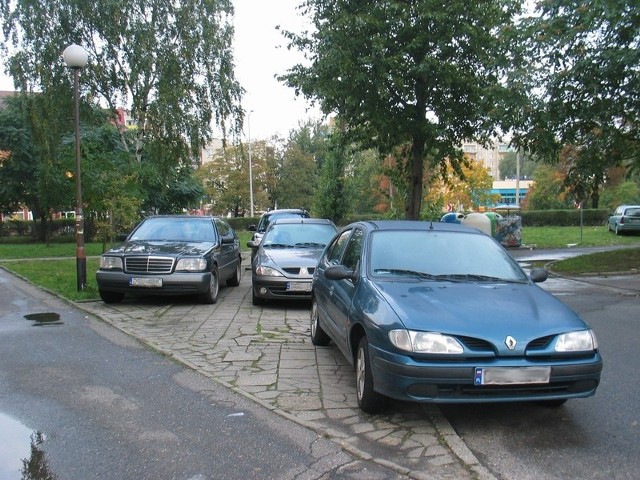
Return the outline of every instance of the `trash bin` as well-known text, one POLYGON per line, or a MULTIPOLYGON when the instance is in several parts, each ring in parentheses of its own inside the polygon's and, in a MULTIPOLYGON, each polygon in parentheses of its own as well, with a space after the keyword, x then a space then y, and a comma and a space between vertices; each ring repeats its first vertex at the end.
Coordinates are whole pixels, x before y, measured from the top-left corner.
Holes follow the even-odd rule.
POLYGON ((462 219, 461 223, 465 225, 473 227, 477 229, 490 236, 492 235, 491 219, 484 214, 474 212, 467 215, 462 219))
POLYGON ((487 212, 483 214, 485 215, 490 219, 491 231, 491 236, 495 238, 496 236, 497 229, 497 225, 500 220, 502 220, 502 216, 501 215, 494 212, 487 212))
POLYGON ((441 221, 440 219, 441 222, 450 223, 461 223, 461 222, 464 217, 465 216, 461 213, 457 212, 451 212, 442 216, 441 221))

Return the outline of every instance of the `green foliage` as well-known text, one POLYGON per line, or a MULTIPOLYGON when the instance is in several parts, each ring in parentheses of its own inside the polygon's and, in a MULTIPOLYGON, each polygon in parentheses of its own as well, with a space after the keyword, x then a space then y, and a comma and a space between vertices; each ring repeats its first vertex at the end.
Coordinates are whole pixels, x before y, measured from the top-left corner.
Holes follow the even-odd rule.
MULTIPOLYGON (((501 158, 499 165, 499 172, 502 180, 517 178, 516 151, 508 152, 501 158)), ((536 161, 528 154, 522 154, 520 164, 520 179, 533 179, 535 170, 537 166, 536 161)))
POLYGON ((345 183, 345 152, 336 146, 327 153, 321 168, 321 173, 315 193, 313 213, 315 217, 328 218, 338 225, 343 219, 347 211, 347 201, 345 183))
POLYGON ((364 148, 375 148, 383 154, 391 153, 396 147, 407 145, 409 149, 407 175, 408 194, 405 213, 408 218, 418 218, 422 200, 423 167, 426 155, 434 156, 437 162, 461 160, 460 144, 471 139, 486 140, 499 122, 509 122, 511 118, 503 113, 520 96, 512 94, 499 79, 505 68, 517 68, 520 57, 512 54, 512 19, 519 11, 520 1, 444 2, 428 0, 412 0, 404 2, 335 0, 305 0, 301 10, 316 28, 312 36, 284 32, 292 47, 304 51, 312 62, 294 66, 282 79, 298 93, 318 101, 325 113, 337 113, 345 135, 364 148))
MULTIPOLYGON (((204 0, 187 2, 127 0, 112 0, 99 6, 80 0, 50 0, 43 2, 17 0, 0 3, 0 17, 5 35, 13 44, 8 63, 15 82, 23 90, 42 89, 68 82, 68 72, 60 58, 61 48, 75 42, 84 47, 90 54, 89 64, 83 69, 81 86, 95 102, 103 101, 113 111, 124 103, 131 105, 131 114, 138 126, 133 143, 123 136, 122 140, 140 163, 148 141, 168 138, 181 141, 187 146, 181 152, 198 152, 211 135, 211 124, 217 124, 225 133, 230 124, 234 132, 239 132, 242 118, 240 103, 242 89, 234 78, 232 45, 233 35, 232 17, 233 9, 231 0, 204 0)), ((188 162, 188 157, 172 156, 174 162, 188 162)))
POLYGON ((522 33, 529 42, 529 56, 533 66, 528 70, 532 100, 538 112, 528 116, 527 139, 530 149, 554 162, 562 145, 576 146, 576 174, 585 178, 600 174, 606 166, 624 164, 637 170, 640 166, 640 135, 638 131, 640 78, 638 71, 640 60, 637 1, 628 0, 597 2, 586 2, 579 0, 557 0, 536 3, 537 11, 523 25, 522 33))
POLYGON ((614 187, 610 188, 605 187, 601 197, 601 205, 613 211, 618 205, 629 204, 640 205, 640 186, 637 182, 631 181, 626 181, 614 187))
POLYGON ((564 188, 564 176, 557 168, 544 164, 537 165, 534 175, 536 181, 529 189, 523 206, 527 210, 538 210, 561 209, 572 207, 572 202, 566 198, 563 192, 564 188))
POLYGON ((567 227, 579 226, 581 221, 583 225, 596 226, 600 226, 605 225, 611 211, 607 209, 584 209, 581 216, 580 209, 562 209, 558 210, 550 209, 548 210, 530 210, 521 212, 522 221, 522 225, 528 227, 544 227, 548 226, 567 227))

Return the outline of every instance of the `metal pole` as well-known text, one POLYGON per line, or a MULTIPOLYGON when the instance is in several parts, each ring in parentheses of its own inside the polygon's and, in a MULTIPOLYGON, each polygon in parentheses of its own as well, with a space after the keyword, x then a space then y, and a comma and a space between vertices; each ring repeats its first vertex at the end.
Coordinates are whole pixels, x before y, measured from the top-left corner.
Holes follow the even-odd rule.
POLYGON ((250 211, 251 217, 254 217, 254 201, 253 191, 252 168, 252 156, 251 133, 251 127, 250 116, 251 112, 249 112, 248 119, 248 150, 249 166, 250 200, 250 211))
POLYGON ((76 186, 76 202, 75 219, 76 241, 76 259, 77 281, 77 290, 81 291, 85 290, 86 284, 86 260, 84 240, 84 223, 82 199, 81 171, 80 150, 80 132, 79 109, 79 78, 80 68, 74 68, 74 85, 75 107, 74 117, 75 135, 76 186))

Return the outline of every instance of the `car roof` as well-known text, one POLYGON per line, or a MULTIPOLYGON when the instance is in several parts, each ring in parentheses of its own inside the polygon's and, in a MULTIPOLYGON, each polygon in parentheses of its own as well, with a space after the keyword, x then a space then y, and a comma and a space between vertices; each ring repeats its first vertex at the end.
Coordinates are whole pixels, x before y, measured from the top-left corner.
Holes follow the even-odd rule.
POLYGON ((268 211, 262 214, 262 216, 269 216, 274 214, 285 213, 305 214, 309 214, 306 210, 302 209, 276 209, 268 211))
POLYGON ((323 224, 334 225, 333 221, 326 219, 315 218, 289 217, 281 218, 275 220, 271 225, 294 224, 323 224))
POLYGON ((371 230, 409 230, 418 231, 422 230, 437 231, 453 231, 471 233, 478 233, 483 234, 478 229, 460 224, 454 223, 435 221, 393 220, 371 220, 356 222, 348 225, 343 229, 359 225, 371 230))
POLYGON ((223 217, 207 215, 199 215, 177 214, 165 214, 163 215, 151 215, 144 218, 144 220, 150 219, 161 218, 165 218, 169 219, 173 218, 180 219, 211 219, 213 218, 224 219, 223 217))

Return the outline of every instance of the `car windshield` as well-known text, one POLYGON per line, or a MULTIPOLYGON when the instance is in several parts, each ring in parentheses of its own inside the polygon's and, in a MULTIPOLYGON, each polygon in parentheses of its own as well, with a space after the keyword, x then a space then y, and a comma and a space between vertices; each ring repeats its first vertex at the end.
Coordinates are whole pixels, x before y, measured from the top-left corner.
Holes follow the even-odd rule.
POLYGON ((267 232, 262 242, 265 248, 324 248, 328 242, 332 239, 336 232, 336 228, 330 224, 296 223, 294 224, 276 224, 267 232))
POLYGON ((375 231, 371 237, 369 264, 371 276, 399 276, 423 279, 433 279, 453 281, 511 281, 522 282, 527 281, 527 277, 517 264, 507 253, 488 236, 468 233, 438 231, 375 231))
POLYGON ((278 213, 267 214, 262 217, 258 225, 257 230, 259 232, 265 232, 268 228, 270 224, 274 222, 278 219, 287 218, 296 218, 301 217, 308 218, 308 214, 304 212, 276 212, 278 213))
POLYGON ((156 241, 201 242, 199 241, 216 242, 216 234, 211 219, 205 217, 199 218, 168 218, 150 218, 144 221, 132 235, 130 240, 138 241, 143 240, 156 241))

